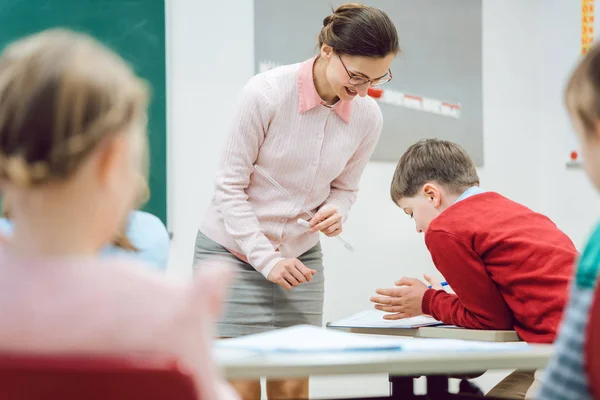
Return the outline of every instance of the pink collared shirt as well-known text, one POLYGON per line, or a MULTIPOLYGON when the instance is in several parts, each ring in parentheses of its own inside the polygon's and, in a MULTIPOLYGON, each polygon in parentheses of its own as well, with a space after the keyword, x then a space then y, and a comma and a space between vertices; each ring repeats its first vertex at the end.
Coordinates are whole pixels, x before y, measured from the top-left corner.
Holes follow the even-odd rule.
POLYGON ((230 135, 226 141, 214 197, 201 228, 203 233, 232 252, 244 256, 251 265, 267 277, 275 265, 283 258, 296 258, 318 243, 319 233, 309 234, 306 228, 296 223, 297 218, 309 219, 302 207, 315 212, 325 205, 334 205, 345 218, 356 198, 360 178, 380 136, 383 120, 379 106, 371 97, 357 98, 350 102, 340 101, 330 108, 320 98, 313 82, 314 57, 305 62, 276 68, 254 76, 242 90, 230 135), (268 180, 253 171, 256 163, 291 194, 291 198, 272 185, 268 180))

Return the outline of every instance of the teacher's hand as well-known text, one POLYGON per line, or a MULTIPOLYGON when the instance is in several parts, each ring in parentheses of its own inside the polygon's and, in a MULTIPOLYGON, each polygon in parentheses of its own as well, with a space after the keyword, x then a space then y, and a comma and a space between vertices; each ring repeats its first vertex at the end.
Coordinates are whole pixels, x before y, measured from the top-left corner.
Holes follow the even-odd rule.
POLYGON ((276 264, 269 274, 267 279, 272 282, 277 284, 287 290, 300 285, 300 284, 311 281, 313 276, 318 271, 306 267, 302 262, 297 259, 283 259, 276 264))
POLYGON ((334 237, 340 235, 342 232, 342 216, 333 205, 327 205, 322 207, 310 221, 311 229, 308 231, 312 233, 319 231, 329 237, 334 237))

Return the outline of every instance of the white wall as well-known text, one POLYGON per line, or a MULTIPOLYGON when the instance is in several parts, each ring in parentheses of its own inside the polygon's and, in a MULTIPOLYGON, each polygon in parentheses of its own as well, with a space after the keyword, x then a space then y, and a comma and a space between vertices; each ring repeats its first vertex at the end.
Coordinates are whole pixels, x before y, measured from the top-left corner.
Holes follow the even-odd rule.
POLYGON ((541 199, 540 208, 553 218, 559 226, 565 230, 579 247, 583 245, 590 229, 600 216, 600 198, 587 179, 583 170, 571 170, 564 168, 564 160, 568 158, 567 135, 574 135, 564 107, 563 90, 569 75, 579 57, 580 49, 580 3, 567 0, 560 0, 542 7, 540 11, 542 18, 541 31, 543 35, 539 43, 543 50, 539 63, 539 75, 541 80, 540 95, 540 122, 539 133, 541 146, 538 161, 540 168, 538 175, 540 180, 537 188, 541 199))
POLYGON ((167 8, 169 61, 168 59, 169 128, 168 153, 169 210, 170 228, 174 234, 170 262, 170 272, 178 274, 190 274, 195 236, 203 215, 210 202, 222 144, 233 112, 231 105, 241 87, 253 75, 253 6, 251 0, 222 1, 170 0, 167 8))
MULTIPOLYGON (((578 53, 579 37, 579 3, 572 0, 545 1, 541 0, 483 0, 484 142, 485 167, 480 171, 482 186, 502 193, 550 216, 580 245, 600 210, 598 197, 584 178, 583 171, 567 171, 564 166, 566 159, 565 138, 571 130, 562 107, 562 88, 566 76, 578 53)), ((251 0, 230 0, 226 2, 211 2, 194 0, 171 0, 168 12, 169 77, 169 205, 171 228, 174 233, 170 271, 176 274, 189 274, 195 234, 204 212, 210 201, 221 145, 232 115, 231 104, 243 84, 253 73, 253 12, 251 0)), ((395 165, 371 163, 363 176, 359 198, 345 227, 345 238, 355 246, 356 252, 351 254, 335 241, 324 238, 323 243, 327 271, 325 321, 332 321, 370 306, 368 299, 375 288, 389 285, 402 276, 417 276, 434 270, 420 234, 416 234, 412 223, 389 199, 389 184, 395 165)), ((385 377, 377 376, 365 381, 355 379, 315 380, 313 392, 318 395, 335 394, 384 394, 387 389, 385 377)), ((482 387, 488 388, 498 379, 497 375, 480 379, 482 387)))

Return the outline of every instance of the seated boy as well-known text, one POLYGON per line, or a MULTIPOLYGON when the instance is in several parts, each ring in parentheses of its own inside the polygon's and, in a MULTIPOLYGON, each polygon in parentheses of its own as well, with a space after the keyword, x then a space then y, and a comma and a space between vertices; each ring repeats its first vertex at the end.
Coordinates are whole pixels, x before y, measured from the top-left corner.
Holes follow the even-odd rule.
MULTIPOLYGON (((514 329, 522 339, 530 343, 550 343, 554 341, 566 301, 569 284, 577 252, 572 242, 550 219, 496 193, 479 188, 479 179, 473 162, 461 147, 451 142, 432 139, 421 141, 411 146, 402 157, 396 169, 391 186, 392 200, 415 220, 417 231, 425 234, 425 242, 436 267, 456 294, 428 287, 418 279, 404 278, 397 282, 395 288, 377 290, 378 295, 371 298, 377 309, 392 313, 385 318, 396 319, 427 314, 447 324, 476 329, 514 329)), ((533 381, 533 373, 528 373, 530 382, 524 386, 525 392, 533 381)), ((504 393, 492 393, 497 397, 504 393)))

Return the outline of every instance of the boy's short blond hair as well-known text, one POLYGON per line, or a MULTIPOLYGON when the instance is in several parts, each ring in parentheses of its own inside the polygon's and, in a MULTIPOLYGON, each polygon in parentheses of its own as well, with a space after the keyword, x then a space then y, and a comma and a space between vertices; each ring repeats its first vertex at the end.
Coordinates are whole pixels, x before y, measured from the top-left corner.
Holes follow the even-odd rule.
POLYGON ((435 182, 444 186, 456 193, 461 193, 469 187, 479 185, 479 180, 474 163, 464 149, 457 144, 449 141, 434 139, 426 139, 413 144, 402 156, 396 168, 391 185, 391 199, 396 203, 402 198, 415 196, 423 185, 429 182, 435 182))

